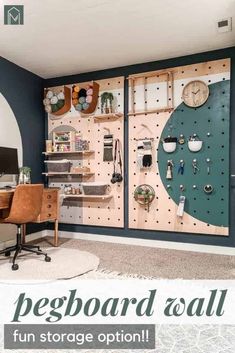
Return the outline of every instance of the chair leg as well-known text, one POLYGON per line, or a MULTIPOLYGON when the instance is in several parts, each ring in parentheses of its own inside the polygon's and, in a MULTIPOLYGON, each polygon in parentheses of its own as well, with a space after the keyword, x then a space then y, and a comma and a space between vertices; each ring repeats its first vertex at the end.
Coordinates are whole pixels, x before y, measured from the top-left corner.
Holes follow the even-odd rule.
POLYGON ((19 253, 21 249, 20 245, 16 250, 13 258, 12 270, 18 270, 19 267, 18 264, 15 263, 16 260, 19 253))
POLYGON ((7 254, 11 255, 9 254, 17 249, 16 245, 13 246, 9 247, 8 247, 3 250, 0 251, 0 255, 5 254, 7 257, 9 255, 6 255, 7 254))
MULTIPOLYGON (((39 252, 40 250, 40 246, 28 244, 27 243, 27 248, 32 249, 38 249, 39 252)), ((26 245, 26 244, 23 243, 22 246, 26 245)))
POLYGON ((42 255, 45 256, 45 260, 46 262, 50 262, 51 260, 51 258, 46 254, 48 253, 45 253, 40 250, 36 250, 29 248, 27 247, 29 246, 22 245, 22 250, 29 252, 34 253, 38 255, 42 255))
POLYGON ((14 252, 13 260, 12 265, 12 270, 18 270, 19 266, 16 263, 17 258, 20 252, 21 253, 24 249, 24 251, 33 253, 38 255, 42 255, 45 256, 45 261, 50 263, 51 259, 46 253, 42 252, 42 251, 39 246, 31 244, 26 244, 22 243, 21 229, 21 225, 17 225, 16 245, 8 247, 5 249, 0 251, 0 255, 5 253, 5 256, 10 256, 11 252, 14 252))

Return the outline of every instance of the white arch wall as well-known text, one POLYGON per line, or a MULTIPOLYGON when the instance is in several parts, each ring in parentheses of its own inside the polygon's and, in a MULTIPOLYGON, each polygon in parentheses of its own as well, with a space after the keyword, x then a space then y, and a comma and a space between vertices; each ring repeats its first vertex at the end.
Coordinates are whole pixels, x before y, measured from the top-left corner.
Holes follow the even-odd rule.
MULTIPOLYGON (((19 166, 22 166, 23 156, 23 149, 21 136, 18 124, 15 116, 9 104, 3 95, 0 92, 0 146, 8 147, 13 148, 17 148, 18 152, 19 166)), ((9 225, 0 225, 0 242, 6 241, 15 237, 15 226, 9 225)), ((0 185, 1 183, 1 177, 0 179, 0 185)), ((6 182, 6 178, 3 182, 6 182)))

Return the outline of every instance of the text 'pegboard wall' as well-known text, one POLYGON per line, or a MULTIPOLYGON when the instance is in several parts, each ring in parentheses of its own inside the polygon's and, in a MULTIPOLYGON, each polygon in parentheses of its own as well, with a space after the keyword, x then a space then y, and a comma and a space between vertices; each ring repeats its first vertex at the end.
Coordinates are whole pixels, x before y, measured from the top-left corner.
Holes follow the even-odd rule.
MULTIPOLYGON (((73 163, 73 167, 88 167, 91 172, 84 175, 55 176, 51 175, 48 180, 49 186, 60 187, 62 195, 66 185, 71 185, 75 188, 79 188, 82 182, 99 182, 109 184, 109 192, 107 198, 96 198, 91 197, 81 198, 71 197, 61 198, 60 222, 65 223, 101 226, 114 227, 124 227, 124 187, 123 182, 112 184, 110 181, 112 177, 113 169, 113 161, 103 161, 104 141, 104 135, 113 135, 113 139, 119 139, 121 148, 122 160, 124 164, 123 157, 124 119, 123 115, 124 107, 124 77, 117 77, 115 78, 95 81, 99 84, 98 104, 95 110, 92 114, 84 114, 76 110, 74 106, 64 115, 56 117, 50 114, 48 119, 49 139, 53 138, 53 132, 67 131, 71 131, 79 135, 83 140, 87 140, 89 144, 89 153, 57 156, 53 155, 53 160, 64 158, 68 159, 73 163), (113 104, 115 111, 119 113, 118 116, 103 118, 101 112, 101 95, 105 92, 112 92, 114 99, 113 104)), ((78 83, 78 86, 85 89, 91 82, 78 83)), ((52 89, 61 91, 64 87, 57 87, 52 89)), ((66 85, 72 91, 74 85, 66 85)))
POLYGON ((230 109, 230 59, 220 60, 179 67, 156 72, 130 76, 129 83, 129 228, 140 229, 220 235, 228 235, 229 228, 229 131, 230 109), (152 202, 148 204, 148 200, 143 187, 137 188, 145 183, 153 188, 155 195, 152 202))

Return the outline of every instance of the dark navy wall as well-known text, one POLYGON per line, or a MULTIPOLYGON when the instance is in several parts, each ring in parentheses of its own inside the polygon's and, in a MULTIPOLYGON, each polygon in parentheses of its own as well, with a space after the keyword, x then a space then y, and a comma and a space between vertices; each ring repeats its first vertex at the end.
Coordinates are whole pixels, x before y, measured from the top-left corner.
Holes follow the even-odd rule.
MULTIPOLYGON (((44 146, 45 118, 42 102, 43 92, 43 79, 1 57, 0 58, 0 91, 8 102, 12 109, 18 123, 22 139, 23 147, 23 164, 32 168, 32 180, 34 183, 43 181, 42 180, 41 172, 42 174, 43 158, 42 153, 44 146)), ((5 117, 0 117, 2 120, 5 117)))
MULTIPOLYGON (((231 58, 232 65, 231 80, 231 140, 230 156, 231 164, 231 174, 235 173, 235 47, 226 49, 213 51, 187 56, 171 59, 141 64, 111 69, 75 75, 48 79, 44 81, 45 87, 82 82, 107 78, 118 76, 127 76, 130 74, 173 67, 226 58, 231 58)), ((230 233, 229 237, 189 234, 166 232, 131 230, 128 229, 128 198, 125 199, 125 225, 124 229, 101 227, 97 227, 63 224, 60 225, 60 229, 67 231, 91 233, 99 234, 138 238, 153 239, 172 241, 203 244, 235 247, 235 220, 233 216, 235 213, 235 187, 233 187, 231 178, 230 195, 230 233)), ((127 81, 125 87, 125 165, 128 166, 128 119, 126 118, 128 110, 127 81)), ((127 196, 128 190, 128 174, 125 175, 126 183, 126 188, 125 193, 127 196)))
MULTIPOLYGON (((32 168, 32 183, 42 182, 43 159, 42 152, 44 148, 45 132, 45 116, 42 104, 43 90, 43 79, 1 57, 0 58, 0 91, 8 102, 12 109, 17 120, 22 138, 23 148, 23 164, 32 168)), ((35 231, 42 227, 33 226, 29 231, 35 231)), ((0 117, 0 119, 4 119, 4 117, 0 117)))

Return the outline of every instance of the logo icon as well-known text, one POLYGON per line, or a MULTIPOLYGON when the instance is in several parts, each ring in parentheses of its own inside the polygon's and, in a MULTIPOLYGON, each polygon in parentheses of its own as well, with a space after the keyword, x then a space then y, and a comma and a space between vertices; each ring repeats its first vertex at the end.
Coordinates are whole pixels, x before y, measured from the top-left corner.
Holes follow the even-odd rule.
POLYGON ((7 25, 23 25, 24 23, 24 6, 22 5, 4 5, 4 24, 7 25))

